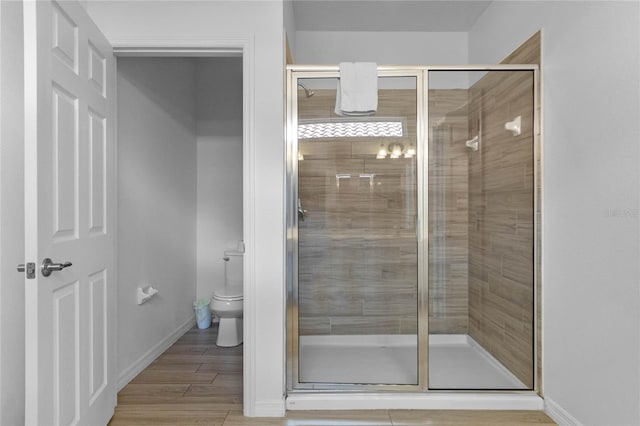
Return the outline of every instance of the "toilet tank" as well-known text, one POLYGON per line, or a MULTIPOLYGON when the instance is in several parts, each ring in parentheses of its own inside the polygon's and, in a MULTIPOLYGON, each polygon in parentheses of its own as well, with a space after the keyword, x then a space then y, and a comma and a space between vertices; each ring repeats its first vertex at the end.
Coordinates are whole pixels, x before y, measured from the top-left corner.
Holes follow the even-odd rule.
POLYGON ((243 252, 235 250, 225 250, 224 255, 225 259, 229 259, 225 263, 225 284, 229 286, 232 285, 242 285, 243 279, 243 252))

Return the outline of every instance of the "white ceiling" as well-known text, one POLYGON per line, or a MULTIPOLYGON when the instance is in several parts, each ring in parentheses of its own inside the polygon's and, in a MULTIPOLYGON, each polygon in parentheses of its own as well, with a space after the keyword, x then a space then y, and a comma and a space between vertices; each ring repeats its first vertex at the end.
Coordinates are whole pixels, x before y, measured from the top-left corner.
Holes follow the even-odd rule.
POLYGON ((470 0, 415 0, 411 1, 401 0, 293 0, 294 15, 296 30, 301 31, 386 31, 467 32, 492 1, 470 0))

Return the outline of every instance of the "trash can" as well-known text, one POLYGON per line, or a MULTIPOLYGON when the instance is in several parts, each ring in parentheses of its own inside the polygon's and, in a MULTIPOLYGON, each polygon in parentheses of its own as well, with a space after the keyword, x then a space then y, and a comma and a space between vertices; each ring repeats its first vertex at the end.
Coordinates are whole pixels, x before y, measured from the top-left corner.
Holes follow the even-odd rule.
POLYGON ((199 329, 206 329, 210 327, 211 323, 211 313, 209 307, 209 301, 205 299, 198 299, 193 303, 197 325, 199 329))

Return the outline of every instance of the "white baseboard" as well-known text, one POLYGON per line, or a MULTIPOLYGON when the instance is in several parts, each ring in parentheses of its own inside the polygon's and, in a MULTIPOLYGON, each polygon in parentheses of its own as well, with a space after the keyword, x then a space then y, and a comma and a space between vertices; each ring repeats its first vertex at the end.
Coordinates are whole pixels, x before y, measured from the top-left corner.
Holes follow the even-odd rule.
POLYGON ((544 408, 545 413, 553 420, 561 426, 581 426, 581 423, 559 405, 552 400, 545 397, 544 408))
POLYGON ((279 399, 260 401, 254 401, 254 413, 244 413, 245 416, 258 417, 284 417, 286 412, 285 403, 284 397, 279 399))
POLYGON ((155 345, 138 359, 120 373, 118 377, 117 388, 118 393, 123 388, 134 378, 148 366, 190 329, 195 325, 195 317, 193 315, 173 332, 155 345))
POLYGON ((449 409, 464 410, 543 410, 543 399, 535 394, 523 394, 519 395, 509 394, 451 393, 434 393, 430 394, 406 393, 326 394, 317 394, 290 394, 287 398, 285 407, 289 410, 332 410, 387 409, 434 409, 445 410, 449 409))

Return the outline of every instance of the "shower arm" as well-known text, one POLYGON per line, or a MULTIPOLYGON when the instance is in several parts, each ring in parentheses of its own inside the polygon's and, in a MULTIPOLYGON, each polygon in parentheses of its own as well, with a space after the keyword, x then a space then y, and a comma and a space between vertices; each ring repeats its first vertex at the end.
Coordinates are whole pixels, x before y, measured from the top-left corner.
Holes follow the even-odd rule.
POLYGON ((315 95, 315 92, 312 91, 307 88, 303 83, 299 82, 297 82, 297 86, 301 87, 304 90, 305 94, 306 97, 309 98, 315 95))

